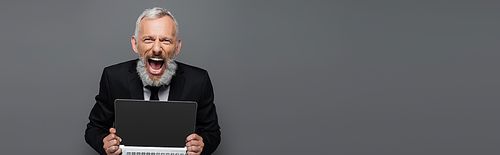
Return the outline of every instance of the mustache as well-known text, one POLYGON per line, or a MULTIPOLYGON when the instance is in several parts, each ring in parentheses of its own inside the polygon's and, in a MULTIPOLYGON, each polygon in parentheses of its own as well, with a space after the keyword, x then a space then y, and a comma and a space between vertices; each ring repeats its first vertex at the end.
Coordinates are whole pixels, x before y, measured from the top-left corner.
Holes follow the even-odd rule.
POLYGON ((139 76, 144 85, 158 86, 165 85, 169 84, 177 69, 177 65, 174 59, 173 58, 171 59, 166 61, 166 68, 165 72, 158 81, 153 81, 153 79, 151 79, 147 73, 146 65, 147 61, 146 59, 139 59, 137 63, 136 69, 139 76))
POLYGON ((147 54, 149 55, 145 55, 144 58, 144 59, 148 60, 146 59, 153 58, 157 58, 165 60, 167 60, 167 59, 166 55, 162 54, 158 55, 152 54, 147 54))

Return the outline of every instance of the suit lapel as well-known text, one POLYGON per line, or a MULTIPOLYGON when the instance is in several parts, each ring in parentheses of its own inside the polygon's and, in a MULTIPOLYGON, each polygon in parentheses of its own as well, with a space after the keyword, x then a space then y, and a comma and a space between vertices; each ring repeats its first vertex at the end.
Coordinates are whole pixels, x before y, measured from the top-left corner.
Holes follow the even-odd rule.
MULTIPOLYGON (((129 94, 130 92, 131 99, 137 99, 144 100, 144 98, 143 85, 141 80, 137 73, 136 69, 137 61, 130 66, 129 71, 130 72, 128 76, 127 75, 127 80, 129 88, 129 94)), ((181 66, 179 64, 178 67, 176 71, 176 73, 172 78, 171 82, 170 83, 169 100, 173 101, 177 101, 181 100, 183 90, 185 82, 185 78, 183 74, 183 70, 181 66)))
POLYGON ((142 81, 141 81, 139 76, 137 73, 136 69, 137 61, 130 66, 129 70, 129 74, 127 77, 128 87, 129 85, 129 91, 131 99, 137 99, 144 100, 144 95, 142 81))
MULTIPOLYGON (((173 101, 177 101, 181 100, 183 90, 185 81, 185 78, 183 74, 183 70, 181 66, 179 64, 176 72, 176 73, 172 78, 171 82, 170 83, 169 100, 173 101)), ((176 63, 178 64, 180 63, 176 63)))

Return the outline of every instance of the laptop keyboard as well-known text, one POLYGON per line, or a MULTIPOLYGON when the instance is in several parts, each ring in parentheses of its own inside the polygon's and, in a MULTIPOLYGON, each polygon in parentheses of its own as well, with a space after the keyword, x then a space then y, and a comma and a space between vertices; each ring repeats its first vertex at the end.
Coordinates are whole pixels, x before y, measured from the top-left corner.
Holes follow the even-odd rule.
POLYGON ((125 155, 188 155, 185 153, 163 153, 147 152, 127 152, 127 154, 125 155))
POLYGON ((187 148, 185 147, 151 147, 131 146, 127 146, 122 145, 118 146, 122 149, 122 154, 125 155, 187 155, 187 148))

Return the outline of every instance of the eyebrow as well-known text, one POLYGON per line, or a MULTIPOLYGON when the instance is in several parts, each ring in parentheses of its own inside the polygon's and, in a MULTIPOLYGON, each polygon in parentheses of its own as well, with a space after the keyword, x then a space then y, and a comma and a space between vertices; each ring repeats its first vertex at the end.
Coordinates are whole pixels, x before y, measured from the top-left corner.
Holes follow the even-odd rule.
POLYGON ((164 40, 173 40, 173 38, 171 37, 164 37, 160 39, 164 40))
MULTIPOLYGON (((168 40, 174 40, 173 37, 163 37, 159 39, 168 40)), ((156 37, 150 36, 143 36, 142 39, 151 38, 153 38, 158 39, 156 37)))

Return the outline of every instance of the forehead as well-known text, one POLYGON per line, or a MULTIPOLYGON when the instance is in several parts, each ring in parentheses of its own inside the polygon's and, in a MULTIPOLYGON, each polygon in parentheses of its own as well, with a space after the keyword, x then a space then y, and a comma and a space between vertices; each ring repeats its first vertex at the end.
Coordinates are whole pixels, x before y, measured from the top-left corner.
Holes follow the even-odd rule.
POLYGON ((155 36, 159 35, 164 36, 171 36, 171 37, 175 36, 176 31, 175 28, 176 28, 173 19, 168 16, 164 16, 164 17, 153 19, 147 19, 143 18, 140 23, 139 30, 139 35, 142 36, 155 36))

